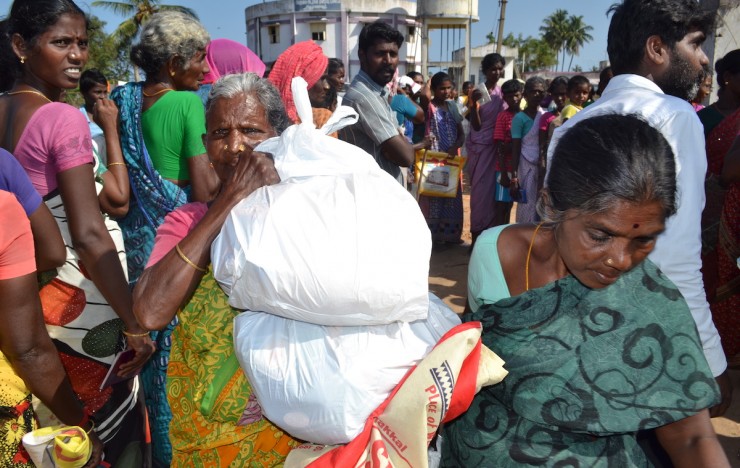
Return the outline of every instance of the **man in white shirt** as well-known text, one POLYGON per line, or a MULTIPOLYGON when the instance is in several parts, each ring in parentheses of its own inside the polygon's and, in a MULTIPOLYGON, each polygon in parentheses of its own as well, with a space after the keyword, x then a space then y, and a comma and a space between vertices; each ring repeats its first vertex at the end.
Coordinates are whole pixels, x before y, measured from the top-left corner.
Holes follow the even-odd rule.
POLYGON ((677 286, 688 303, 697 326, 707 360, 722 392, 722 402, 712 409, 712 416, 722 415, 730 403, 732 390, 726 370, 727 364, 706 298, 701 272, 701 257, 700 220, 705 201, 704 180, 707 167, 702 126, 688 101, 695 96, 709 61, 701 46, 713 24, 713 14, 702 9, 696 0, 626 0, 610 9, 613 14, 608 34, 608 52, 614 76, 598 101, 577 114, 555 132, 548 151, 548 160, 563 133, 582 119, 610 113, 639 115, 664 135, 676 157, 678 212, 666 222, 666 230, 658 239, 654 250, 649 257, 677 286))

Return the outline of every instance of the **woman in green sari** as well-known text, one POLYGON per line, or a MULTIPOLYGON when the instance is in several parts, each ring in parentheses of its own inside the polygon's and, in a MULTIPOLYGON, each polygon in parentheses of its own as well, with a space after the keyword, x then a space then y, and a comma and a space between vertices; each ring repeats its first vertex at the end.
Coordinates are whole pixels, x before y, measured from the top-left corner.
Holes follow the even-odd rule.
POLYGON ((676 466, 729 466, 710 423, 708 409, 720 396, 705 358, 690 311, 678 290, 647 258, 668 217, 676 211, 675 165, 671 148, 659 132, 635 116, 603 115, 582 121, 565 134, 557 147, 538 209, 543 222, 538 225, 515 225, 492 228, 479 236, 469 266, 469 319, 483 322, 483 342, 505 360, 509 375, 498 385, 484 388, 475 398, 469 410, 444 428, 443 466, 649 466, 649 462, 635 440, 636 431, 652 429, 676 466))

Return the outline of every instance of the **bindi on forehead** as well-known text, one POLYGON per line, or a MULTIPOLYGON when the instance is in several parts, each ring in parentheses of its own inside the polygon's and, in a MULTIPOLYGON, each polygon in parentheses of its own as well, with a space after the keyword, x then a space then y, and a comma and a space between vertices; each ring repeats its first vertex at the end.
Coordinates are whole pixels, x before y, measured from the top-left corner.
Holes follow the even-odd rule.
POLYGON ((638 223, 636 223, 632 225, 633 229, 638 229, 640 226, 640 224, 638 223))

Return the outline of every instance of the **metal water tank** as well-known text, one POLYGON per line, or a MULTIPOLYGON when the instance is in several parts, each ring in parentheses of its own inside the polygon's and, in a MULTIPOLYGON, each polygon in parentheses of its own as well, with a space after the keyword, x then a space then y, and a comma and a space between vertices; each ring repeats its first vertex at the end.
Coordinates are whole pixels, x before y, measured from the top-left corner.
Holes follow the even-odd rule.
POLYGON ((434 18, 434 17, 457 18, 467 18, 471 16, 473 21, 478 21, 478 0, 417 0, 417 15, 421 17, 434 18))

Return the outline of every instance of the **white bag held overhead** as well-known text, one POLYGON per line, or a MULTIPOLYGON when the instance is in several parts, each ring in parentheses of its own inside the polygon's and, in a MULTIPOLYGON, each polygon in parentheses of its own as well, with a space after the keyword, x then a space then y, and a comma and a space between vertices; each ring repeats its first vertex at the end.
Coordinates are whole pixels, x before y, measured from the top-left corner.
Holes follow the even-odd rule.
POLYGON ((417 320, 426 317, 428 306, 428 275, 431 239, 427 225, 414 198, 392 177, 380 168, 370 155, 354 145, 329 137, 325 133, 357 120, 352 108, 340 107, 320 131, 313 124, 305 83, 300 77, 293 80, 293 94, 302 124, 291 126, 280 137, 264 141, 256 150, 272 153, 282 182, 257 190, 233 208, 211 250, 214 276, 228 295, 230 305, 237 308, 261 311, 320 325, 365 325, 417 320))
POLYGON ((424 357, 447 331, 460 323, 458 316, 436 297, 430 295, 429 313, 426 319, 408 323, 399 322, 383 325, 348 327, 327 327, 291 320, 260 312, 245 312, 236 317, 234 323, 234 338, 236 355, 249 381, 266 418, 296 438, 320 444, 340 444, 349 442, 361 432, 370 413, 385 400, 405 374, 424 357))

